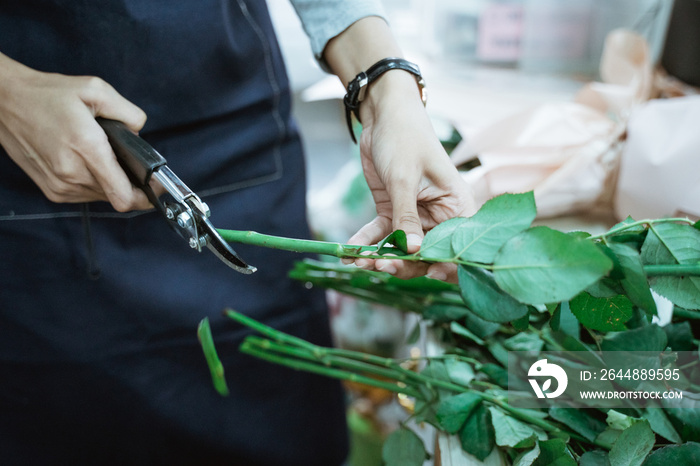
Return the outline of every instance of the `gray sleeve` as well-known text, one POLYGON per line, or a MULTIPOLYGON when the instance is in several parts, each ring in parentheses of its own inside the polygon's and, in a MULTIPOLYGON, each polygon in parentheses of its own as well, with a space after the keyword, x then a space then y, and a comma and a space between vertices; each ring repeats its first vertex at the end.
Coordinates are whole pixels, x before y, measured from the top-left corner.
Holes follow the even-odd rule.
POLYGON ((310 37, 312 51, 322 68, 326 71, 331 71, 321 56, 328 41, 342 32, 355 22, 367 16, 379 16, 386 20, 383 6, 379 0, 291 0, 306 33, 310 37))

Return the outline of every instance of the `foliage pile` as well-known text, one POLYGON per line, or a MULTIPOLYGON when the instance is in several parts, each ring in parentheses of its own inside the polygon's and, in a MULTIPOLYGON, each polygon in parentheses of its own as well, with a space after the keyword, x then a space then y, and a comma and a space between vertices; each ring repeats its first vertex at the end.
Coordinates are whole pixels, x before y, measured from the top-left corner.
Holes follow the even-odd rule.
MULTIPOLYGON (((532 193, 503 195, 488 201, 473 217, 451 219, 429 231, 418 254, 407 254, 404 234, 398 230, 375 248, 285 239, 277 239, 251 232, 220 231, 227 240, 354 258, 369 249, 376 258, 391 252, 406 260, 456 263, 459 267, 459 285, 422 278, 401 280, 386 274, 326 263, 307 261, 298 263, 291 274, 295 279, 422 315, 421 321, 409 338, 415 340, 426 327, 440 342, 445 354, 424 358, 419 372, 409 369, 400 361, 334 348, 322 348, 279 332, 230 310, 228 316, 264 335, 250 335, 240 347, 243 352, 285 366, 381 387, 416 399, 413 419, 430 423, 446 434, 459 436, 463 450, 482 461, 491 455, 500 455, 502 461, 521 466, 542 464, 623 465, 700 464, 700 409, 692 407, 675 408, 654 404, 615 409, 553 407, 538 409, 521 409, 508 402, 508 352, 568 351, 578 355, 581 367, 600 367, 601 361, 589 356, 601 351, 651 352, 668 355, 698 350, 697 330, 700 311, 700 229, 688 219, 625 220, 603 234, 593 236, 584 232, 562 232, 543 226, 531 226, 537 212, 532 193), (673 321, 661 327, 653 319, 658 313, 652 290, 674 304, 673 321)), ((426 451, 419 437, 405 426, 391 435, 384 447, 385 462, 390 465, 421 465, 426 451)), ((682 389, 689 397, 698 392, 699 369, 697 354, 684 364, 682 389)), ((217 364, 214 377, 220 385, 224 375, 217 364)), ((200 333, 207 342, 207 325, 200 326, 200 333)), ((203 347, 211 356, 214 346, 210 343, 203 347)), ((657 367, 663 368, 663 358, 657 358, 657 367)))

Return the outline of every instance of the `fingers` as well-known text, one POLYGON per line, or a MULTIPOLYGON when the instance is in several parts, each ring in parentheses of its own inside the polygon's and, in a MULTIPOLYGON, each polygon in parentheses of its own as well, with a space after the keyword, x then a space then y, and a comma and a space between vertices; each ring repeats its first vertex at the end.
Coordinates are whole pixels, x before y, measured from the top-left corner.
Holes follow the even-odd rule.
POLYGON ((409 253, 414 253, 418 251, 422 242, 424 236, 422 223, 418 214, 415 190, 397 188, 393 188, 392 198, 393 210, 393 230, 402 230, 406 233, 409 253))
POLYGON ((431 278, 452 283, 458 283, 458 267, 456 264, 446 263, 437 263, 429 266, 426 275, 431 278))
POLYGON ((144 111, 134 104, 122 96, 110 85, 101 79, 96 77, 84 77, 80 93, 81 98, 85 104, 91 108, 94 117, 100 116, 109 119, 117 120, 122 122, 134 132, 140 131, 143 127, 146 121, 146 115, 144 111))
POLYGON ((385 259, 377 259, 375 262, 375 266, 376 270, 388 273, 402 279, 407 279, 425 275, 429 268, 429 264, 424 262, 419 262, 385 259))
MULTIPOLYGON (((364 226, 348 240, 348 244, 353 245, 369 245, 376 244, 390 233, 392 224, 391 220, 382 216, 377 216, 370 222, 364 226)), ((345 265, 355 263, 358 267, 365 268, 373 268, 374 261, 367 259, 343 259, 342 261, 345 265)))
POLYGON ((92 119, 83 123, 86 127, 90 127, 89 136, 82 142, 86 146, 78 148, 79 154, 86 154, 83 158, 87 167, 104 194, 105 198, 119 213, 134 210, 149 209, 151 205, 144 192, 132 185, 126 174, 119 164, 104 132, 94 120, 97 116, 122 121, 134 132, 139 131, 145 123, 146 115, 141 109, 123 97, 111 86, 99 78, 91 77, 84 77, 80 93, 80 97, 83 101, 92 111, 92 119))
POLYGON ((124 211, 149 208, 150 204, 144 193, 133 186, 117 161, 105 134, 94 118, 98 116, 124 121, 134 132, 143 127, 145 116, 144 112, 123 97, 107 83, 97 77, 76 77, 40 72, 19 66, 10 70, 22 74, 23 80, 7 80, 13 84, 9 90, 10 98, 0 101, 0 142, 8 154, 29 176, 50 200, 56 202, 87 202, 99 200, 109 201, 117 211, 124 211))
POLYGON ((93 135, 84 143, 90 146, 79 149, 85 164, 104 194, 105 199, 119 212, 146 209, 150 208, 150 204, 144 192, 133 186, 125 172, 118 162, 104 132, 94 119, 85 123, 91 127, 89 134, 93 135))
POLYGON ((355 245, 368 245, 375 244, 385 237, 391 232, 392 224, 391 220, 382 216, 377 216, 370 222, 364 226, 348 240, 348 244, 355 245))

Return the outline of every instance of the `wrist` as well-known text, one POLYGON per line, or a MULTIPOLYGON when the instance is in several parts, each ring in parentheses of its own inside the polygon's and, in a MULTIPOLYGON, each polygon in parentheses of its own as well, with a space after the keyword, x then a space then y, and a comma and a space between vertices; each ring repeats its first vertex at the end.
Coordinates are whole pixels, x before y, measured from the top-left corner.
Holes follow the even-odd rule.
POLYGON ((349 82, 347 87, 348 91, 344 98, 348 128, 354 141, 356 142, 352 129, 352 114, 362 123, 364 115, 371 115, 377 107, 384 105, 385 100, 391 102, 398 97, 402 100, 411 99, 411 95, 416 96, 424 106, 426 102, 425 84, 418 66, 402 58, 389 57, 378 61, 364 71, 360 72, 349 82))
POLYGON ((423 97, 426 89, 420 87, 417 83, 416 76, 402 70, 395 70, 382 74, 368 89, 365 98, 360 107, 359 112, 360 121, 366 124, 370 124, 374 117, 376 109, 393 106, 396 103, 408 103, 412 102, 420 106, 424 106, 423 97))

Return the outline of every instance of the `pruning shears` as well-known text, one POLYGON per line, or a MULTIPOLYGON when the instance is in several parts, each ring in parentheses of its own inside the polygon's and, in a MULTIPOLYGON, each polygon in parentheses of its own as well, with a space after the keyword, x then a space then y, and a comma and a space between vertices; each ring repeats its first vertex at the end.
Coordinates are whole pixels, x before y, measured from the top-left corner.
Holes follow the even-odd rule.
POLYGON ((163 216, 172 229, 187 241, 190 247, 200 252, 206 247, 228 266, 241 273, 250 274, 256 271, 255 267, 246 264, 219 234, 209 220, 210 208, 195 193, 191 191, 167 165, 166 159, 144 140, 129 129, 122 122, 97 117, 97 121, 104 130, 119 162, 134 185, 144 191, 150 201, 163 216), (166 201, 161 201, 150 186, 150 180, 154 180, 164 188, 167 194, 163 195, 166 201))

